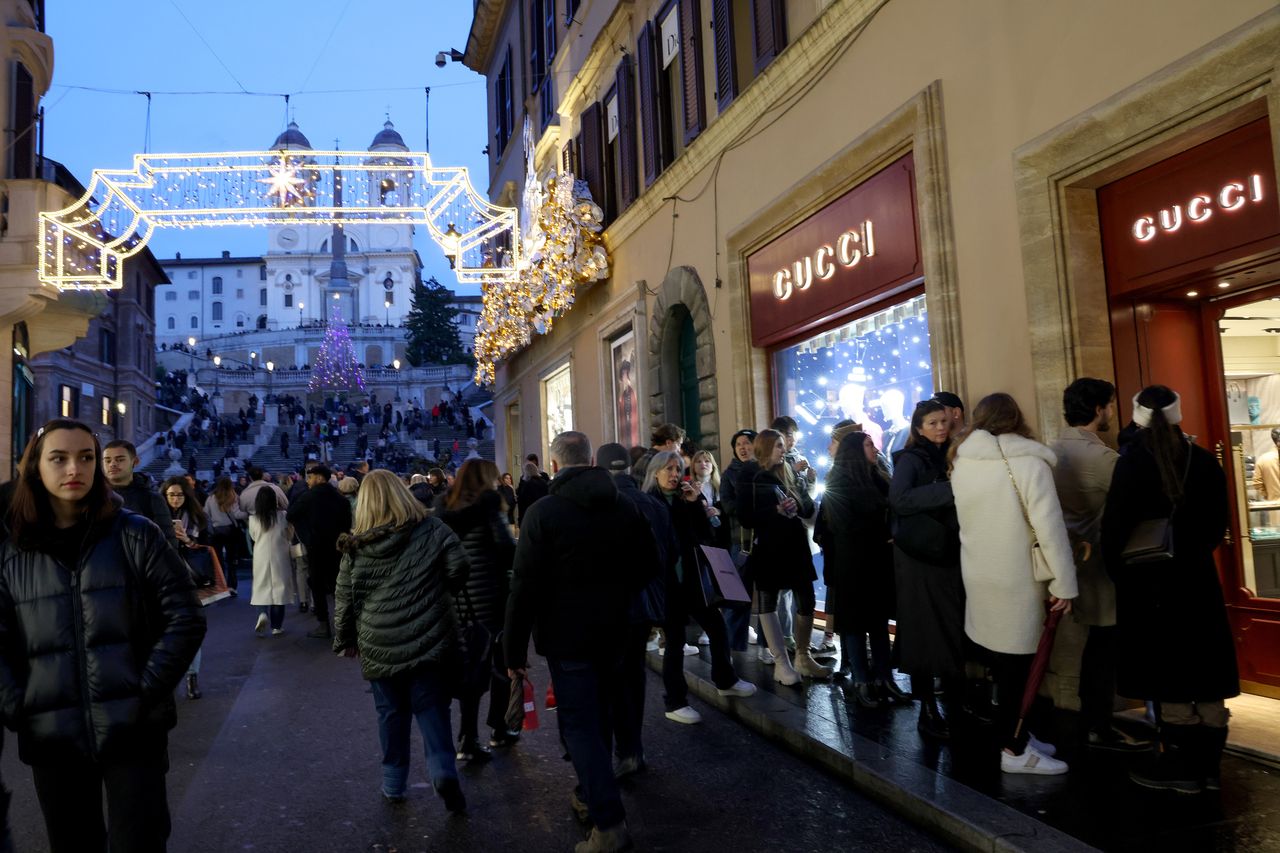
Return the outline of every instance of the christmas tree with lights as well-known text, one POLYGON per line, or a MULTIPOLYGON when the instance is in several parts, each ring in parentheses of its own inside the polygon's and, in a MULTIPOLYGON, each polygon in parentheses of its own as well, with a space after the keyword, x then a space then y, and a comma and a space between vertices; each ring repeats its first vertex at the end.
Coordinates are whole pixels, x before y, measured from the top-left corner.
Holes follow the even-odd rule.
POLYGON ((329 390, 365 390, 363 367, 356 358, 352 344, 349 329, 343 320, 339 308, 334 306, 322 343, 312 370, 308 388, 309 392, 329 390))

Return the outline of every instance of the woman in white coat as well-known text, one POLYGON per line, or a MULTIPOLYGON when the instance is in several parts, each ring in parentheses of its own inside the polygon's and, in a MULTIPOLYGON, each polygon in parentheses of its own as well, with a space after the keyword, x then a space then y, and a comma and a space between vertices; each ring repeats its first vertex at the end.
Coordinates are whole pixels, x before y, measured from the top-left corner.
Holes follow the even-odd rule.
POLYGON ((1076 570, 1052 474, 1056 458, 1049 448, 1033 439, 1015 399, 1000 392, 983 398, 973 411, 969 427, 954 446, 951 479, 960 528, 961 569, 966 595, 965 630, 968 637, 987 651, 1001 700, 998 723, 1004 744, 1000 763, 1004 773, 1058 775, 1067 772, 1067 764, 1052 757, 1053 748, 1031 738, 1027 725, 1016 735, 1021 701, 1042 630, 1046 599, 1052 609, 1068 612, 1077 593, 1076 570), (1037 542, 1052 578, 1044 582, 1035 580, 1032 545, 1037 542))
POLYGON ((283 621, 286 603, 290 599, 292 568, 290 559, 288 525, 285 512, 279 508, 276 496, 271 489, 260 489, 255 498, 254 511, 249 520, 249 531, 253 544, 253 580, 251 605, 263 607, 255 626, 255 632, 262 637, 269 623, 274 637, 283 634, 283 621))

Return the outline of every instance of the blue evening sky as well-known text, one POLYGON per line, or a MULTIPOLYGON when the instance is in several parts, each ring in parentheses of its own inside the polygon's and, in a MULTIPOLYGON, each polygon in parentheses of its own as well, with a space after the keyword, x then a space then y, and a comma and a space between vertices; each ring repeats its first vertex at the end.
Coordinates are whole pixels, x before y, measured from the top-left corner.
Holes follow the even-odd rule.
MULTIPOLYGON (((133 90, 151 90, 150 152, 265 150, 286 125, 284 98, 242 95, 162 95, 161 91, 192 91, 292 93, 289 110, 315 148, 331 148, 336 138, 344 149, 365 150, 388 114, 412 151, 424 147, 425 87, 430 85, 431 153, 436 165, 468 166, 480 194, 488 185, 485 81, 458 62, 437 69, 434 54, 450 48, 464 49, 473 9, 471 0, 317 0, 288 4, 224 0, 139 0, 129 3, 53 0, 49 2, 47 31, 55 44, 54 84, 45 99, 45 155, 63 163, 86 185, 94 168, 131 168, 133 154, 142 152, 147 128, 147 101, 133 90), (69 86, 127 90, 128 94, 87 91, 69 86)), ((158 231, 149 245, 158 258, 216 256, 224 248, 239 256, 266 252, 266 230, 259 228, 158 231)), ((435 275, 446 287, 459 288, 441 252, 420 230, 416 245, 425 265, 424 276, 435 275)), ((460 292, 479 292, 463 285, 460 292)))

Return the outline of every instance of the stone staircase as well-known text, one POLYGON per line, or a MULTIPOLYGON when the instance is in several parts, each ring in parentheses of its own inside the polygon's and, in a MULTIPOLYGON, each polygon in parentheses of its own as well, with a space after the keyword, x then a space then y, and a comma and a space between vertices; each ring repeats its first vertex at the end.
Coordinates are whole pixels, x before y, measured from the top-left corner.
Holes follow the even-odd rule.
MULTIPOLYGON (((467 454, 465 430, 455 431, 447 425, 423 428, 420 440, 413 441, 404 430, 400 434, 400 440, 388 447, 388 454, 398 451, 410 458, 421 457, 434 459, 434 440, 439 438, 442 451, 451 450, 454 439, 459 441, 458 461, 467 454)), ((282 457, 279 446, 280 433, 287 427, 275 428, 270 437, 252 456, 252 462, 267 471, 275 473, 295 472, 304 462, 303 447, 306 442, 297 442, 295 426, 288 430, 290 435, 289 458, 282 457)), ((352 424, 347 435, 336 437, 333 453, 333 464, 343 468, 355 460, 358 431, 352 424)), ((493 460, 495 451, 494 440, 487 430, 485 439, 479 442, 477 451, 482 457, 493 460)), ((376 445, 381 427, 380 421, 364 425, 371 452, 376 445)))
MULTIPOLYGON (((194 443, 189 439, 185 444, 179 463, 185 472, 193 448, 195 449, 197 464, 196 468, 198 477, 210 479, 215 462, 223 458, 226 452, 226 447, 216 441, 208 447, 202 442, 194 443)), ((168 456, 168 446, 158 451, 155 458, 141 469, 145 473, 158 483, 164 479, 164 472, 172 463, 168 456)), ((246 443, 236 443, 239 448, 253 443, 265 428, 260 418, 250 425, 246 443)), ((245 458, 237 458, 237 465, 242 471, 246 462, 245 458)))

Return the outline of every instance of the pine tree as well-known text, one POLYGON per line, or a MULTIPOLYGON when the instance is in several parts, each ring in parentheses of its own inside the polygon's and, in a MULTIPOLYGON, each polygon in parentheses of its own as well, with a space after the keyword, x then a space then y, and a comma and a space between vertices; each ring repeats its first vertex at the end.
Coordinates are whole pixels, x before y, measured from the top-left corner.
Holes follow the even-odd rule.
POLYGON ((348 327, 342 318, 339 309, 334 307, 315 364, 312 369, 307 391, 338 390, 365 390, 363 368, 356 358, 348 327))
POLYGON ((406 358, 411 365, 469 363, 470 359, 463 351, 457 326, 457 310, 450 303, 454 295, 433 277, 423 282, 417 282, 412 293, 411 307, 405 319, 407 347, 406 358))

